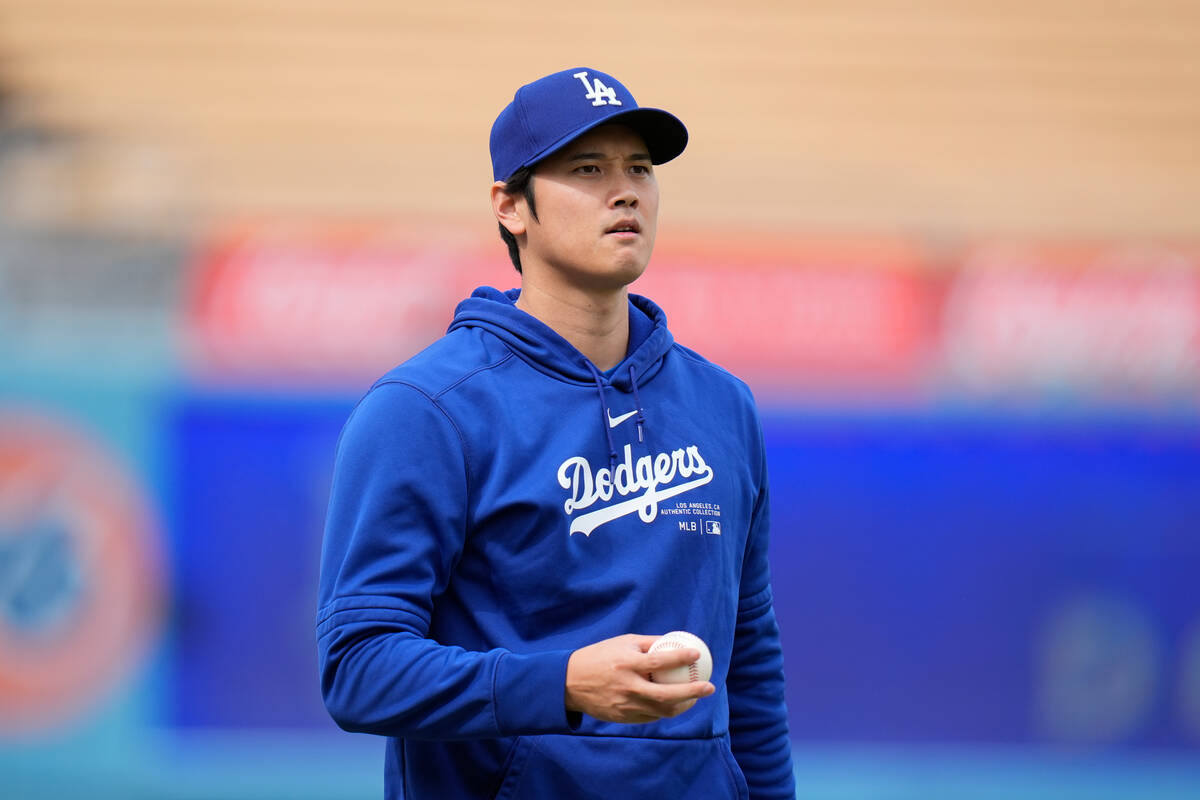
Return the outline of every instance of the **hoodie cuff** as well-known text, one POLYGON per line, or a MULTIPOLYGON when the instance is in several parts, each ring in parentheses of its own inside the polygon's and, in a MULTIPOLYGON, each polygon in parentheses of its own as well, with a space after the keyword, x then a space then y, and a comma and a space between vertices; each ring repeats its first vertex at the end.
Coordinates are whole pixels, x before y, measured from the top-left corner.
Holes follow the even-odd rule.
POLYGON ((569 733, 577 729, 581 721, 581 714, 567 712, 565 705, 565 687, 567 664, 572 651, 564 650, 529 654, 506 653, 499 661, 496 668, 493 697, 497 725, 501 735, 523 735, 569 733))

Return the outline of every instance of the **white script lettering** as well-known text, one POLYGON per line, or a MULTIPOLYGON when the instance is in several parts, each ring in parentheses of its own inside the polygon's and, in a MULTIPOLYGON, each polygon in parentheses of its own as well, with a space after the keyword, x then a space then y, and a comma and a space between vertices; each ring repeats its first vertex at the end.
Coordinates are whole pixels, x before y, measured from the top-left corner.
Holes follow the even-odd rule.
POLYGON ((714 473, 695 445, 654 456, 646 455, 634 461, 631 445, 625 445, 623 460, 612 471, 602 468, 593 473, 590 463, 581 456, 570 457, 560 465, 557 473, 558 483, 569 495, 563 506, 567 516, 600 502, 608 502, 615 495, 627 497, 641 491, 641 495, 579 516, 571 524, 570 533, 581 532, 588 536, 598 526, 636 511, 642 521, 649 523, 657 517, 659 502, 711 482, 714 473), (683 479, 694 478, 681 484, 669 485, 676 476, 683 479))

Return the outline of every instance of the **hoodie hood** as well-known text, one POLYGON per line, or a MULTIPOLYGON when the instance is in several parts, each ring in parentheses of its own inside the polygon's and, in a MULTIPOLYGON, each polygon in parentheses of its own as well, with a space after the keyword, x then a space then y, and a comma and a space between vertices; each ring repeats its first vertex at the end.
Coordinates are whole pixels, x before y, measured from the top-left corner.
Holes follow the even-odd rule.
MULTIPOLYGON (((458 305, 448 332, 460 328, 482 328, 504 341, 517 355, 539 371, 566 382, 593 385, 597 382, 597 368, 576 348, 547 325, 514 305, 521 291, 514 288, 505 292, 486 286, 477 289, 458 305)), ((663 359, 674 343, 663 310, 647 298, 629 294, 630 337, 626 356, 608 378, 601 376, 600 380, 626 393, 632 390, 634 382, 647 383, 661 368, 663 359)))

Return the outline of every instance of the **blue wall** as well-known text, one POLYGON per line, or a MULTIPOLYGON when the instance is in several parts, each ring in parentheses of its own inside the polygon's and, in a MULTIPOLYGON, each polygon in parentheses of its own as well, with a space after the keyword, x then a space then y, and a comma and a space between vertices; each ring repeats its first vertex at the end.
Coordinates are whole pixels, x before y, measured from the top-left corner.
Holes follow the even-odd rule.
MULTIPOLYGON (((802 797, 1060 797, 1067 786, 1080 797, 1200 797, 1200 527, 1200 424, 1193 418, 1090 412, 1044 414, 952 409, 842 413, 777 405, 764 411, 773 496, 772 558, 778 615, 784 637, 789 705, 802 797)), ((271 798, 375 796, 380 786, 381 742, 336 730, 319 703, 313 633, 317 564, 335 440, 357 394, 217 391, 154 383, 97 393, 95 380, 84 377, 8 384, 7 399, 77 421, 125 459, 160 513, 169 593, 159 637, 135 669, 64 730, 8 741, 0 750, 0 776, 14 798, 92 796, 271 798)))

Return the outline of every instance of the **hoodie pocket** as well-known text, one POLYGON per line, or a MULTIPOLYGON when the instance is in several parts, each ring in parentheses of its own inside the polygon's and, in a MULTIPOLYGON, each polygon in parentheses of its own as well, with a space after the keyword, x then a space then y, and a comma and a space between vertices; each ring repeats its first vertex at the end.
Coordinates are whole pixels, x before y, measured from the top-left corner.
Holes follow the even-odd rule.
POLYGON ((527 761, 531 752, 535 746, 535 742, 529 737, 517 737, 501 770, 502 777, 498 788, 494 796, 494 800, 510 800, 516 796, 527 761))
POLYGON ((497 795, 497 800, 545 800, 561 798, 576 800, 663 800, 667 798, 683 800, 747 800, 749 795, 745 780, 730 751, 727 736, 708 739, 660 739, 579 735, 545 735, 520 739, 497 795))
POLYGON ((718 740, 722 759, 729 771, 730 777, 737 789, 739 799, 744 800, 749 800, 749 788, 744 774, 732 753, 728 737, 723 737, 718 740))

